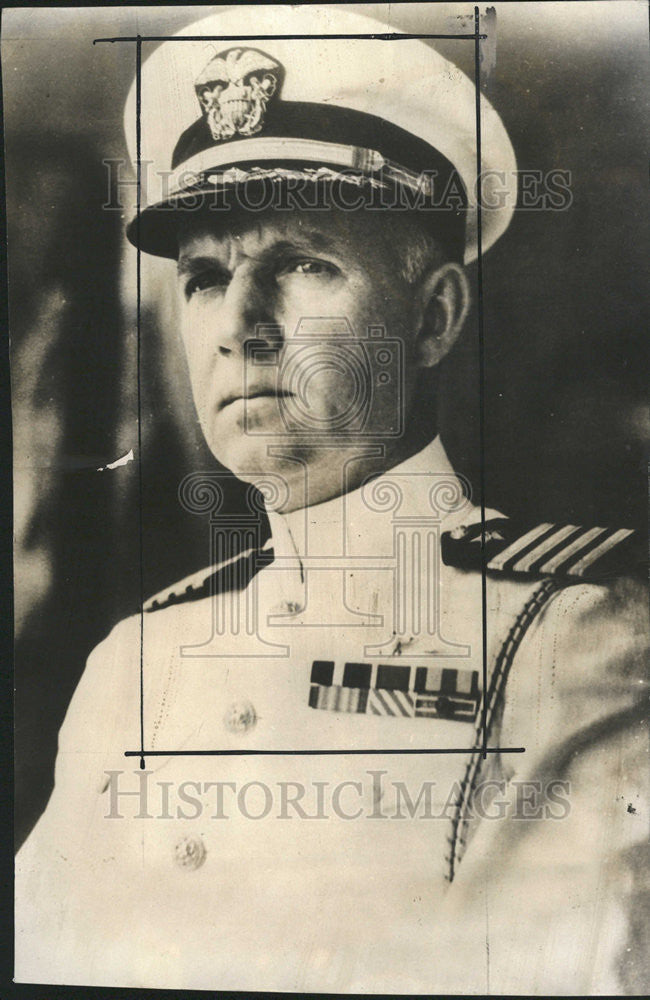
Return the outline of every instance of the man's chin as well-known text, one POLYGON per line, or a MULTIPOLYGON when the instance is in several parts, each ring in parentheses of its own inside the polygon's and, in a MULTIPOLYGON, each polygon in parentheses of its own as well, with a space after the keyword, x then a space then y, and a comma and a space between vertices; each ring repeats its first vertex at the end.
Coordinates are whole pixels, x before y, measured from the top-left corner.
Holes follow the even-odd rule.
POLYGON ((230 440, 224 448, 223 439, 214 443, 207 441, 216 459, 239 479, 244 482, 256 485, 267 478, 278 477, 289 485, 296 477, 302 478, 304 474, 303 470, 308 461, 304 447, 294 440, 287 440, 286 434, 275 437, 272 435, 253 438, 242 435, 237 441, 230 440))

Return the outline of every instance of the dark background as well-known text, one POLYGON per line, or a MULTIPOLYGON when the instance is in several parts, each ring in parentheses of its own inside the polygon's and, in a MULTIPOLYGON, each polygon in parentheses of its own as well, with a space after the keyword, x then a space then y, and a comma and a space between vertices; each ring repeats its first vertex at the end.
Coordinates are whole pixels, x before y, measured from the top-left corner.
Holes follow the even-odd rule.
MULTIPOLYGON (((57 731, 87 655, 118 619, 138 609, 141 559, 146 595, 207 564, 208 521, 184 511, 177 500, 178 483, 188 471, 216 467, 197 430, 185 369, 174 330, 165 321, 164 271, 145 285, 142 319, 142 414, 141 497, 137 461, 105 473, 94 470, 137 446, 137 407, 134 257, 125 244, 121 214, 101 210, 107 199, 107 174, 101 159, 126 156, 122 127, 123 105, 136 68, 133 44, 92 45, 99 36, 171 33, 210 11, 208 7, 5 10, 2 53, 5 112, 15 489, 17 842, 21 842, 41 812, 51 789, 57 731)), ((517 212, 508 232, 484 259, 486 503, 523 518, 644 527, 647 507, 647 302, 648 219, 647 154, 649 74, 647 11, 642 3, 496 4, 496 58, 483 86, 509 131, 521 169, 571 170, 573 203, 567 212, 517 212)), ((477 318, 473 311, 462 340, 443 368, 441 421, 443 439, 456 468, 478 482, 477 318)), ((390 5, 392 24, 413 32, 472 30, 469 5, 390 5)), ((435 44, 473 78, 473 43, 448 41, 435 44)), ((234 485, 228 502, 235 510, 243 497, 234 485)), ((366 12, 386 15, 388 8, 368 4, 366 12)))

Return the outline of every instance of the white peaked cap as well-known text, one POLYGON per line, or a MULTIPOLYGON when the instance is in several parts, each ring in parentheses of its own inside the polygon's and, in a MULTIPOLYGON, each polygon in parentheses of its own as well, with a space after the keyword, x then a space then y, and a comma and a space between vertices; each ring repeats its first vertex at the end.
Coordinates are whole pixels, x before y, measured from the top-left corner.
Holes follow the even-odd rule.
MULTIPOLYGON (((170 203, 170 194, 191 190, 186 180, 178 181, 178 177, 210 178, 210 169, 223 172, 242 163, 263 166, 289 160, 324 167, 357 167, 366 172, 388 157, 385 150, 367 141, 377 119, 409 134, 421 147, 438 151, 461 176, 467 196, 465 263, 477 258, 477 179, 476 94, 474 82, 424 40, 410 39, 392 41, 367 38, 267 38, 271 35, 323 35, 403 33, 384 23, 340 8, 321 6, 246 6, 221 10, 187 26, 167 41, 142 43, 141 94, 141 210, 139 232, 150 208, 170 203), (220 54, 234 48, 259 50, 279 64, 284 74, 273 97, 275 126, 269 138, 263 125, 253 133, 210 138, 195 87, 196 80, 211 78, 205 67, 220 54), (299 106, 288 102, 307 102, 326 114, 343 108, 358 115, 371 116, 360 149, 332 137, 329 127, 301 138, 294 124, 290 136, 282 136, 282 115, 299 106), (207 144, 177 162, 177 175, 170 176, 173 152, 182 134, 203 117, 207 144)), ((499 115, 481 94, 482 248, 485 252, 505 232, 513 214, 517 190, 515 153, 499 115)), ((136 80, 126 102, 125 126, 129 155, 136 162, 136 80)), ((393 144, 389 159, 398 166, 409 166, 394 148, 400 134, 393 129, 393 144)), ((319 114, 313 115, 314 129, 318 129, 319 114)), ((472 40, 462 40, 457 45, 473 45, 472 40)), ((135 243, 133 225, 128 237, 135 243)), ((151 250, 141 238, 141 249, 151 250)))

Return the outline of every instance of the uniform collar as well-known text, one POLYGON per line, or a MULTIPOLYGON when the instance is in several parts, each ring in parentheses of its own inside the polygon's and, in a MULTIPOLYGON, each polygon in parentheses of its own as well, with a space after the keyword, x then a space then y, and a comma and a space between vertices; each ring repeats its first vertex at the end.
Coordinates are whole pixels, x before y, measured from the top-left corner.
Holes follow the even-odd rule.
POLYGON ((289 559, 330 556, 334 558, 364 553, 382 554, 392 552, 394 519, 433 518, 444 523, 447 530, 467 519, 473 508, 466 496, 467 489, 452 468, 440 438, 436 437, 420 451, 355 490, 319 504, 284 514, 268 511, 275 559, 289 559))

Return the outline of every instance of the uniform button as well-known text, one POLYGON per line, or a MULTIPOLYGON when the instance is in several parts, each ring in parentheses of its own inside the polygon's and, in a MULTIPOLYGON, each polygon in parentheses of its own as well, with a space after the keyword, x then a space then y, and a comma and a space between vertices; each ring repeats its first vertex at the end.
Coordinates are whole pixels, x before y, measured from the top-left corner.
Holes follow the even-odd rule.
POLYGON ((248 700, 242 699, 232 703, 228 709, 224 717, 224 725, 229 732, 237 734, 245 732, 253 728, 257 721, 257 717, 254 706, 248 700))
POLYGON ((183 837, 176 844, 174 850, 174 860, 178 866, 187 870, 195 870, 201 867, 205 860, 207 852, 203 840, 199 837, 183 837))

